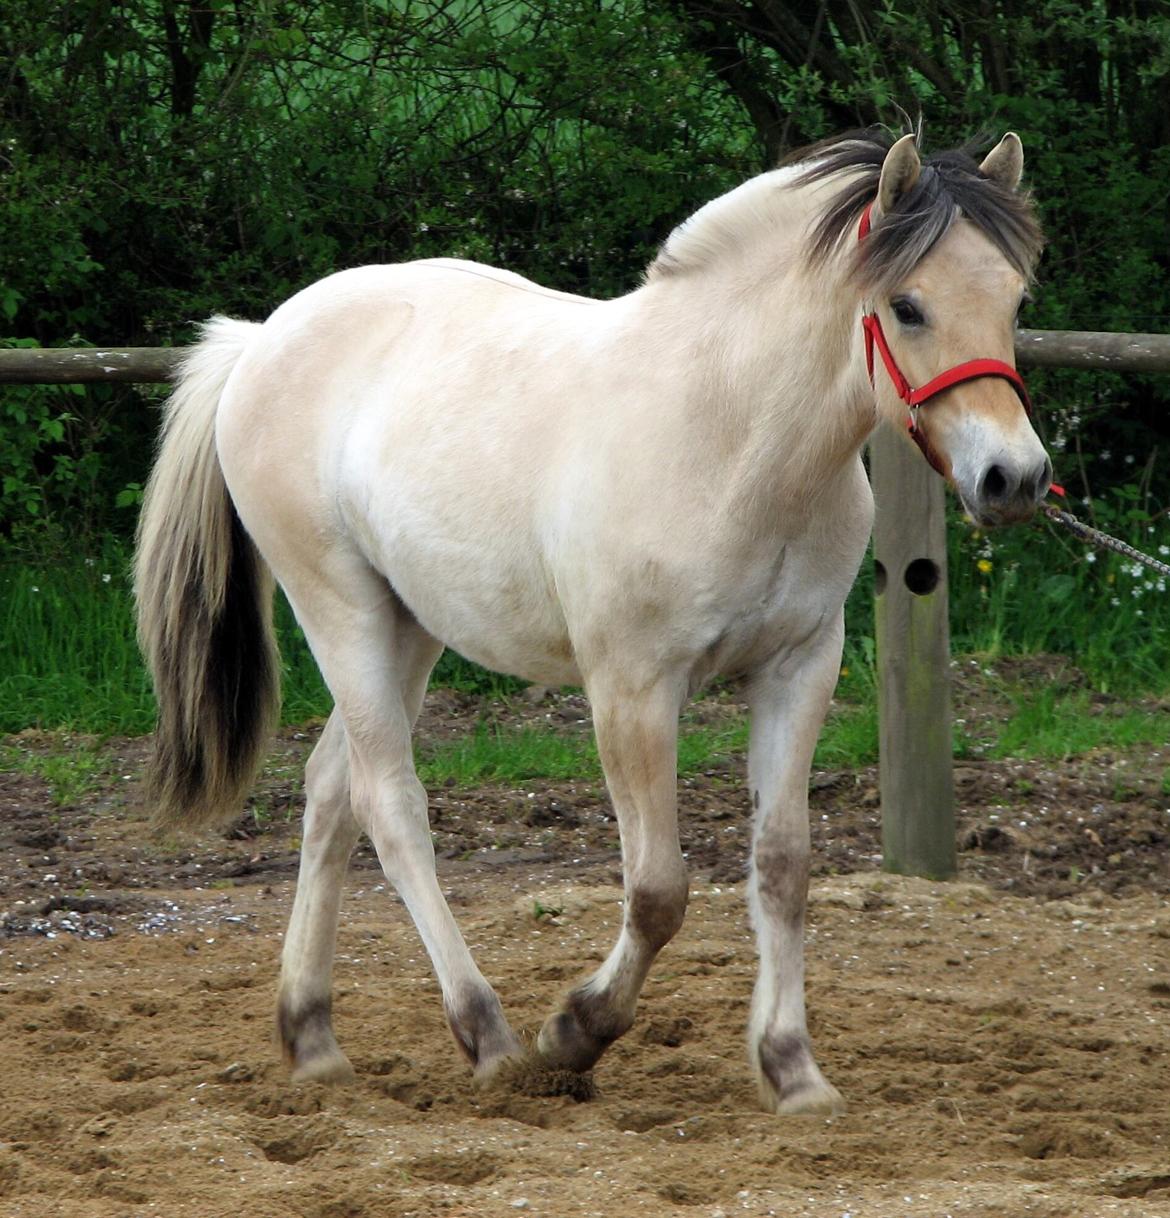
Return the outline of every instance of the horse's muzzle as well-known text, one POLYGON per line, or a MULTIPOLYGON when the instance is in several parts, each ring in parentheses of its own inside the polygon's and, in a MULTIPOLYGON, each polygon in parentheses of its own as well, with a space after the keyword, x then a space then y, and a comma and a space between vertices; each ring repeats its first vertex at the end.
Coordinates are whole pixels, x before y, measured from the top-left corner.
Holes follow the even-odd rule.
POLYGON ((1051 484, 1053 472, 1051 462, 1046 455, 1040 463, 1024 466, 1007 461, 999 461, 989 464, 978 480, 974 495, 969 499, 964 497, 965 505, 977 524, 984 527, 990 527, 1022 522, 1031 518, 1047 494, 1051 484))

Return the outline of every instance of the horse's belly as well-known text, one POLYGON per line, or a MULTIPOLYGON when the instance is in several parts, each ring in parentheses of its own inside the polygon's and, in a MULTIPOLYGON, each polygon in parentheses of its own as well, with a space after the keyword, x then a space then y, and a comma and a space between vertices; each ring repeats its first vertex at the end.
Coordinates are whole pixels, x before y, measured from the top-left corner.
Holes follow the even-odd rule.
POLYGON ((579 684, 581 679, 565 620, 550 580, 544 575, 536 548, 515 552, 514 539, 491 530, 473 531, 458 540, 437 535, 433 527, 413 533, 403 529, 383 530, 368 548, 372 560, 423 627, 441 642, 486 668, 544 684, 579 684))
POLYGON ((582 679, 568 634, 548 613, 485 603, 482 597, 459 597, 458 591, 440 590, 438 596, 425 593, 407 602, 419 621, 431 634, 462 655, 488 669, 545 685, 581 685, 582 679))

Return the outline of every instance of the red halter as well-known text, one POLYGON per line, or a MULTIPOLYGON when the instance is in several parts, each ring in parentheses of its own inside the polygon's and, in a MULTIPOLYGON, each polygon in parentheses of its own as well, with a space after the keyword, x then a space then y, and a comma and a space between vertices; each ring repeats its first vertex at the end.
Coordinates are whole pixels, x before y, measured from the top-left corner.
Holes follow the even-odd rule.
MULTIPOLYGON (((866 364, 872 386, 874 382, 874 349, 876 345, 896 393, 910 408, 908 432, 932 467, 945 477, 945 471, 916 422, 917 408, 944 391, 960 383, 985 377, 997 377, 1007 380, 1016 391, 1027 413, 1031 416, 1031 402, 1022 378, 1014 367, 1002 361, 988 358, 971 360, 951 367, 918 388, 913 388, 900 369, 889 347, 879 317, 875 311, 862 316, 865 339, 866 364)), ((870 233, 872 204, 868 204, 862 214, 857 239, 862 240, 870 233)))

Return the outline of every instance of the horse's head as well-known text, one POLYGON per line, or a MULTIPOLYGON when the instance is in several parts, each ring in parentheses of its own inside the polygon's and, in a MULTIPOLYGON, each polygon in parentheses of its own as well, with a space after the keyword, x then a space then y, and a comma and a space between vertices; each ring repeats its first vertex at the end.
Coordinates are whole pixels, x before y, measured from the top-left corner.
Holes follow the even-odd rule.
POLYGON ((980 165, 960 151, 920 159, 913 134, 888 145, 870 136, 843 140, 820 155, 805 176, 812 181, 847 171, 846 187, 834 198, 815 235, 815 250, 823 256, 844 243, 853 247, 850 275, 865 300, 865 342, 879 413, 909 431, 932 465, 952 483, 973 520, 982 525, 1004 524, 1029 518, 1050 487, 1051 465, 1030 421, 1027 393, 1014 366, 1014 334, 1017 315, 1043 241, 1028 196, 1019 190, 1024 158, 1018 137, 1009 133, 980 165))
POLYGON ((875 368, 875 388, 883 413, 910 424, 910 430, 929 460, 952 483, 973 520, 987 526, 1028 519, 1048 491, 1053 468, 1029 420, 1027 394, 1014 369, 1014 334, 1017 315, 1026 296, 1032 251, 1021 246, 1029 233, 993 229, 997 220, 1014 230, 1030 213, 1012 207, 1023 170, 1020 139, 1010 133, 961 184, 966 191, 954 190, 961 167, 922 165, 912 135, 895 142, 884 161, 870 218, 875 236, 885 224, 907 226, 906 243, 913 244, 912 223, 930 223, 922 211, 959 208, 959 212, 920 258, 895 279, 882 275, 871 297, 878 350, 889 376, 875 368))

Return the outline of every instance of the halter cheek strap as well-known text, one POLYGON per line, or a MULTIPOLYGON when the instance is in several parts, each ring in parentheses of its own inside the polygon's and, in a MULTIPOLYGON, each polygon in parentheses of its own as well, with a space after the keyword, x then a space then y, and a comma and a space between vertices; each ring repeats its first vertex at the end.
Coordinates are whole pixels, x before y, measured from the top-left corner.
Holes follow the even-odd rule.
MULTIPOLYGON (((917 409, 934 397, 961 383, 986 377, 997 377, 1008 381, 1019 397, 1027 414, 1031 416, 1031 402, 1022 378, 1014 367, 1000 360, 984 358, 967 361, 951 367, 915 390, 900 369, 887 341, 877 312, 870 312, 862 316, 868 376, 873 386, 875 367, 874 351, 876 346, 896 393, 909 406, 908 432, 932 467, 946 477, 942 464, 917 423, 917 409)), ((859 225, 858 240, 863 240, 870 232, 872 203, 865 208, 859 225)))

